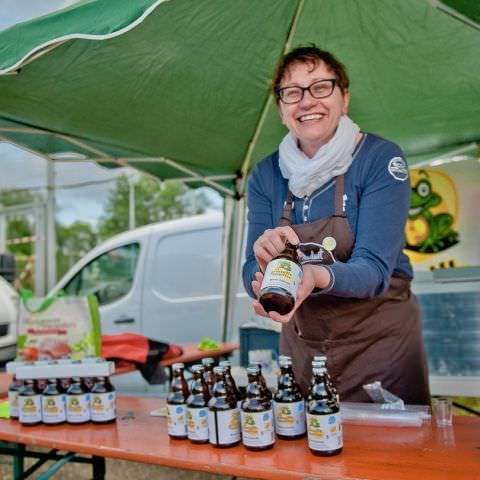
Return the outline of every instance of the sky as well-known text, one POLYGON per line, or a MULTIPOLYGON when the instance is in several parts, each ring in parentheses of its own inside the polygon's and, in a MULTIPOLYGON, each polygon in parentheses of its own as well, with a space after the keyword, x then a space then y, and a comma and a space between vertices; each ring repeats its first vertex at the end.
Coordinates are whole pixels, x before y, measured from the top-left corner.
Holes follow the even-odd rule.
MULTIPOLYGON (((130 176, 137 176, 133 169, 107 169, 91 163, 85 162, 66 163, 56 161, 55 166, 56 210, 57 219, 63 224, 68 225, 76 221, 87 222, 95 226, 101 216, 111 188, 115 185, 115 180, 119 175, 126 174, 130 176), (96 180, 92 185, 79 186, 92 181, 96 180)), ((46 184, 47 161, 43 158, 4 142, 0 142, 0 190, 17 188, 40 189, 44 188, 46 184)), ((0 0, 0 31, 17 23, 29 20, 69 6, 77 0, 0 0)), ((209 196, 216 208, 220 208, 221 202, 219 195, 211 192, 209 196)))

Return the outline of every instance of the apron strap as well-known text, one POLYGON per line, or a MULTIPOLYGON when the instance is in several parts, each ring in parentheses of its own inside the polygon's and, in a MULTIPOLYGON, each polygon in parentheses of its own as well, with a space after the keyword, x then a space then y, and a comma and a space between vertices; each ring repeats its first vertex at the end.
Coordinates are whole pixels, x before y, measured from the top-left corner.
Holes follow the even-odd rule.
POLYGON ((289 189, 287 196, 287 198, 284 204, 282 215, 279 222, 279 226, 291 226, 292 224, 292 211, 294 207, 293 195, 289 189))
POLYGON ((334 217, 346 217, 344 205, 344 176, 343 174, 336 177, 335 194, 335 212, 334 217))

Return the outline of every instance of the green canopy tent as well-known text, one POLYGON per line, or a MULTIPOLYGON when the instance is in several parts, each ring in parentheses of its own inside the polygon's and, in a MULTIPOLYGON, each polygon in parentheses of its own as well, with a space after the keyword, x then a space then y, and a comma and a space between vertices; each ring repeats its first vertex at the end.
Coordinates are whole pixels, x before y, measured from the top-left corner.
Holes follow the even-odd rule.
POLYGON ((60 12, 0 32, 0 139, 15 143, 52 159, 65 157, 65 152, 109 166, 129 165, 165 180, 180 179, 194 185, 209 184, 227 197, 227 246, 225 277, 225 331, 236 284, 241 245, 242 199, 247 175, 254 163, 275 149, 284 132, 267 88, 275 66, 282 53, 295 45, 313 42, 336 53, 350 72, 352 97, 350 114, 363 130, 378 133, 401 144, 411 164, 440 155, 476 151, 480 137, 480 63, 479 8, 466 1, 388 0, 143 0, 122 3, 115 0, 85 0, 60 12))

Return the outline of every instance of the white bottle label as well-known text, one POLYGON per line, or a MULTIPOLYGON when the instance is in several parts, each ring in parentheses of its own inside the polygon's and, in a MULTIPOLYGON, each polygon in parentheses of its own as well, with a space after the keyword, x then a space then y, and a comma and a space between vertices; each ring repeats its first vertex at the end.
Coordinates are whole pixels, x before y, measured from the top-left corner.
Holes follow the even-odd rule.
POLYGON ((340 414, 315 415, 307 413, 308 444, 311 449, 317 451, 326 451, 335 450, 343 447, 343 438, 340 414))
POLYGON ((19 417, 19 421, 26 424, 31 423, 36 423, 42 421, 42 414, 41 395, 40 394, 33 396, 23 396, 19 395, 18 399, 19 417))
POLYGON ((17 417, 19 416, 18 397, 18 391, 9 391, 8 394, 9 405, 10 411, 10 417, 17 417))
POLYGON ((167 404, 167 416, 168 434, 175 436, 187 436, 187 427, 186 406, 182 404, 183 405, 173 405, 167 404))
POLYGON ((268 287, 278 287, 287 290, 296 299, 296 292, 302 278, 303 273, 301 267, 297 264, 285 258, 279 258, 271 261, 267 266, 262 283, 261 290, 268 287))
POLYGON ((116 396, 115 392, 109 392, 105 393, 91 393, 91 420, 93 421, 104 422, 112 420, 116 418, 116 396))
POLYGON ((275 437, 273 419, 273 412, 271 409, 263 412, 241 412, 242 424, 242 440, 244 445, 247 446, 261 447, 270 445, 275 442, 275 437))
POLYGON ((238 442, 241 438, 240 412, 236 407, 235 409, 223 411, 213 411, 209 410, 208 415, 209 439, 209 443, 216 445, 226 445, 238 442))
POLYGON ((66 414, 67 422, 72 423, 83 423, 90 420, 91 415, 90 412, 90 393, 86 393, 81 395, 67 395, 67 407, 66 414))
POLYGON ((295 436, 304 434, 306 430, 305 413, 305 404, 303 400, 291 403, 279 402, 273 401, 275 424, 275 429, 278 434, 286 436, 295 436))
POLYGON ((52 423, 58 423, 66 421, 66 410, 65 395, 61 393, 60 395, 42 396, 42 412, 43 422, 47 424, 52 423))
POLYGON ((208 440, 209 436, 208 423, 208 407, 198 408, 187 408, 187 416, 188 434, 188 438, 192 440, 208 440))

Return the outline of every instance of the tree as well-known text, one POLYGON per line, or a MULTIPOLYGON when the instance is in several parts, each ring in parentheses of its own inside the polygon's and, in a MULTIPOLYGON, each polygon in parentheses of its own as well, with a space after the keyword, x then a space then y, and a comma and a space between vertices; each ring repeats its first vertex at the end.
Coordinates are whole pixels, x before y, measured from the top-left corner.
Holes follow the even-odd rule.
MULTIPOLYGON (((32 270, 31 260, 33 253, 33 242, 26 241, 18 244, 12 244, 8 246, 8 251, 14 255, 16 260, 16 273, 17 277, 23 271, 25 277, 22 283, 22 287, 32 289, 32 278, 31 274, 32 270)), ((9 215, 7 219, 7 224, 6 239, 19 239, 32 236, 35 229, 33 216, 22 214, 16 215, 9 215)), ((17 205, 23 205, 35 203, 40 197, 27 190, 4 190, 0 192, 0 205, 4 207, 11 207, 17 205)))
MULTIPOLYGON (((136 226, 177 218, 191 213, 189 206, 188 189, 184 184, 177 182, 163 184, 146 176, 142 176, 135 182, 135 212, 136 226)), ((120 176, 116 182, 115 186, 110 193, 105 212, 99 223, 98 231, 100 239, 105 239, 128 229, 129 215, 129 179, 125 176, 120 176)), ((199 207, 195 213, 204 212, 208 205, 208 200, 202 197, 199 207)))
POLYGON ((66 226, 57 223, 56 227, 57 239, 57 278, 61 278, 69 269, 75 263, 96 245, 98 240, 95 232, 90 224, 77 221, 70 225, 66 226))

